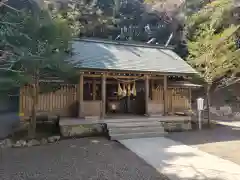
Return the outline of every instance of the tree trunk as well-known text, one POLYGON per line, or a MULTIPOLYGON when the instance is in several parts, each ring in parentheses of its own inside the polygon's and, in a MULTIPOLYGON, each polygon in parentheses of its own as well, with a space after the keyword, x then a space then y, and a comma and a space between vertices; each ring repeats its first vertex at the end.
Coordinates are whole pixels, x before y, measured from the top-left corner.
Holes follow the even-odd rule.
POLYGON ((210 128, 211 114, 210 109, 211 103, 210 94, 211 84, 208 84, 206 88, 206 97, 207 107, 207 111, 208 125, 210 128))
POLYGON ((35 138, 36 134, 36 127, 37 111, 38 102, 39 86, 39 81, 37 76, 35 79, 35 80, 32 91, 32 109, 30 122, 29 126, 29 130, 28 135, 30 139, 31 139, 35 138))

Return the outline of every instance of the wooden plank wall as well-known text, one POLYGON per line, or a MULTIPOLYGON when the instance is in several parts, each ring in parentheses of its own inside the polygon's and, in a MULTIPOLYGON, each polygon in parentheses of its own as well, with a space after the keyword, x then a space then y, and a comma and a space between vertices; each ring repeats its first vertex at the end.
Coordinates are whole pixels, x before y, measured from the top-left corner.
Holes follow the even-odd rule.
POLYGON ((83 111, 83 117, 90 116, 95 116, 100 117, 101 115, 101 113, 102 101, 84 101, 83 104, 83 108, 82 113, 83 111))
MULTIPOLYGON (((71 116, 72 114, 70 107, 75 104, 76 104, 77 98, 77 86, 75 85, 62 85, 58 90, 54 92, 44 93, 40 93, 39 96, 38 109, 38 113, 49 113, 58 114, 62 116, 71 116)), ((30 116, 32 107, 31 88, 30 86, 25 86, 21 88, 20 93, 20 99, 19 110, 23 120, 30 116)))
MULTIPOLYGON (((185 88, 171 88, 169 87, 168 89, 167 96, 168 112, 175 112, 189 109, 191 104, 188 95, 189 97, 189 89, 185 88)), ((159 104, 163 104, 163 87, 158 87, 154 89, 152 89, 152 101, 158 102, 159 104)))

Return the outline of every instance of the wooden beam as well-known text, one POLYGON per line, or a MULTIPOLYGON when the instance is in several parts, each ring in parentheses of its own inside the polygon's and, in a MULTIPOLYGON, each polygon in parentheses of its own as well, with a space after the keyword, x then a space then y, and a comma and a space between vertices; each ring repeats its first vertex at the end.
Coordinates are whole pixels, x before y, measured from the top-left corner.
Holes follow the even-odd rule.
POLYGON ((107 70, 91 69, 82 69, 79 71, 84 72, 84 75, 89 75, 87 74, 95 73, 92 75, 98 75, 99 78, 99 74, 101 77, 101 74, 112 75, 110 74, 123 75, 141 75, 158 76, 180 76, 182 77, 191 76, 194 74, 192 73, 186 73, 188 74, 184 73, 185 74, 179 73, 167 73, 155 72, 139 71, 126 71, 128 70, 123 71, 119 70, 107 70))
POLYGON ((149 77, 147 74, 145 77, 145 114, 147 114, 148 116, 149 112, 148 106, 149 102, 149 77))
MULTIPOLYGON (((114 78, 121 79, 119 78, 124 79, 131 79, 144 80, 144 76, 129 76, 125 75, 127 76, 121 75, 106 75, 106 78, 111 78, 116 79, 114 78)), ((153 79, 158 80, 158 79, 160 80, 164 78, 160 76, 149 76, 149 79, 153 79)), ((93 78, 96 77, 101 77, 101 75, 89 74, 83 76, 93 78)))
POLYGON ((167 101, 168 103, 167 94, 167 76, 164 76, 164 90, 163 94, 164 106, 164 115, 167 115, 168 111, 168 106, 167 108, 168 104, 167 101))
MULTIPOLYGON (((131 76, 117 75, 105 75, 106 78, 115 78, 130 79, 142 79, 140 78, 144 79, 144 77, 142 76, 131 76)), ((103 75, 99 74, 87 74, 83 76, 87 77, 94 78, 100 77, 99 78, 103 75)), ((161 78, 160 76, 159 78, 161 78)))
POLYGON ((149 79, 156 80, 162 80, 163 78, 163 76, 150 76, 149 79))
MULTIPOLYGON (((141 78, 138 76, 104 76, 109 79, 109 81, 108 79, 106 82, 108 84, 116 84, 119 82, 116 80, 114 80, 115 78, 118 79, 124 79, 129 80, 133 79, 133 80, 135 79, 140 80, 144 80, 144 77, 141 77, 141 78), (111 80, 110 79, 110 78, 113 78, 113 80, 111 80)), ((149 76, 149 80, 161 80, 164 78, 162 77, 155 77, 149 76)), ((84 77, 92 78, 101 77, 100 75, 84 75, 84 77)), ((93 83, 92 82, 91 80, 87 80, 83 82, 87 83, 85 82, 89 83, 93 83)), ((100 84, 101 82, 100 80, 96 80, 96 84, 100 84)))
POLYGON ((106 77, 104 73, 101 78, 101 91, 102 89, 101 93, 102 101, 101 116, 102 120, 105 116, 106 110, 106 77))
POLYGON ((84 89, 84 79, 83 74, 80 74, 79 83, 79 101, 78 99, 79 103, 79 115, 77 116, 82 117, 83 117, 83 111, 84 113, 83 107, 84 109, 83 104, 83 97, 84 91, 83 93, 84 89))
POLYGON ((101 74, 84 74, 84 77, 96 78, 98 78, 96 77, 101 78, 101 74))

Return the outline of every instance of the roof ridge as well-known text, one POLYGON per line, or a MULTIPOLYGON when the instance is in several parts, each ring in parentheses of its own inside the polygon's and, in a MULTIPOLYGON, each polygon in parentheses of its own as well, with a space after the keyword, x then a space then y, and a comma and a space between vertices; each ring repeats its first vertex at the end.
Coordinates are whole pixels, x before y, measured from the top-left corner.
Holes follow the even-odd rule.
POLYGON ((103 40, 99 39, 83 38, 77 38, 73 40, 76 41, 80 41, 96 43, 112 44, 115 45, 123 45, 127 46, 138 47, 150 48, 161 49, 172 50, 175 49, 171 46, 166 47, 163 45, 159 46, 159 45, 150 44, 146 44, 137 42, 121 41, 117 41, 103 40))

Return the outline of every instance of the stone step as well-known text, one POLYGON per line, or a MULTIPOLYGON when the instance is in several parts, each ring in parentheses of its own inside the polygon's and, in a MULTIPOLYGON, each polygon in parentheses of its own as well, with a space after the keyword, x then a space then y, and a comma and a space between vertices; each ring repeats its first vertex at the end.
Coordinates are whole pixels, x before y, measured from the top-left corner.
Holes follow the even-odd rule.
POLYGON ((134 127, 161 127, 162 125, 162 123, 157 121, 155 122, 156 121, 152 121, 150 122, 133 122, 117 123, 107 123, 107 125, 108 129, 115 128, 120 128, 129 127, 127 128, 134 127))
POLYGON ((125 123, 132 122, 180 122, 191 121, 191 117, 185 116, 159 116, 155 117, 141 117, 137 118, 115 119, 104 119, 104 123, 123 123, 127 122, 125 123))
POLYGON ((129 127, 131 128, 127 127, 114 128, 110 128, 109 130, 109 134, 118 134, 133 133, 137 133, 152 132, 164 132, 164 127, 160 126, 156 126, 158 127, 129 127))
POLYGON ((104 122, 107 123, 121 123, 136 122, 159 122, 160 120, 160 118, 151 118, 145 117, 147 118, 134 118, 130 119, 132 118, 124 119, 105 119, 104 122))
POLYGON ((164 132, 165 133, 159 132, 145 132, 143 133, 135 133, 119 134, 110 134, 111 140, 116 140, 129 139, 144 138, 157 137, 161 137, 166 135, 168 133, 164 132))

